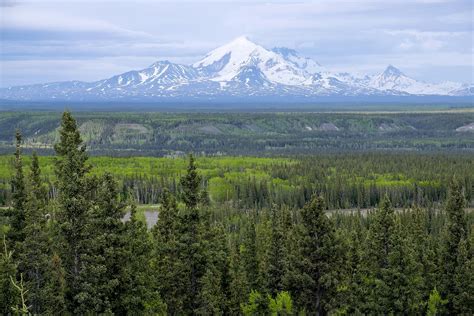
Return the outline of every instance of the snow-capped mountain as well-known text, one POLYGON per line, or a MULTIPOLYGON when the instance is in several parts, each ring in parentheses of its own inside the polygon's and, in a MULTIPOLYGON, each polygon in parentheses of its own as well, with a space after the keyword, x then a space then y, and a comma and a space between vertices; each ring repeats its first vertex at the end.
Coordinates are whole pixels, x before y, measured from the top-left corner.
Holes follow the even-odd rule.
POLYGON ((332 72, 310 58, 300 56, 295 50, 282 47, 267 49, 251 41, 245 37, 240 37, 211 51, 200 60, 191 65, 183 65, 165 61, 159 61, 141 70, 134 70, 95 82, 87 82, 73 81, 23 86, 0 89, 0 99, 13 100, 130 100, 170 98, 208 98, 240 96, 262 96, 275 97, 294 96, 306 98, 321 96, 374 96, 397 95, 448 95, 457 96, 474 95, 474 85, 449 82, 437 84, 424 83, 409 77, 391 65, 378 75, 357 75, 345 72, 332 72))
POLYGON ((193 64, 196 69, 200 70, 213 81, 224 82, 230 81, 238 75, 244 67, 257 67, 265 76, 271 82, 287 85, 302 85, 310 73, 276 52, 266 49, 252 42, 245 37, 239 37, 231 42, 216 49, 207 54, 203 59, 193 64))

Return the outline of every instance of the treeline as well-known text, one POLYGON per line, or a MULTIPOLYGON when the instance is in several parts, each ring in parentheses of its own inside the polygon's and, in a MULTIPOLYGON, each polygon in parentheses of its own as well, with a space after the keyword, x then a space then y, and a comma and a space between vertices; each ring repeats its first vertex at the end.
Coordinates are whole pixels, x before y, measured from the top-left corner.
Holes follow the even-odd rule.
MULTIPOLYGON (((291 112, 281 113, 207 113, 109 112, 82 112, 77 114, 80 128, 90 151, 93 155, 136 156, 141 155, 154 156, 177 155, 187 152, 203 153, 209 155, 223 154, 228 155, 257 155, 264 156, 310 154, 330 152, 358 152, 371 150, 412 151, 443 151, 472 152, 474 147, 472 133, 455 130, 474 122, 474 113, 467 111, 461 112, 421 112, 395 113, 360 112, 338 113, 291 112)), ((53 153, 52 144, 56 141, 59 116, 59 112, 1 112, 0 117, 0 153, 11 153, 11 131, 17 128, 22 129, 28 146, 49 154, 53 153)))
POLYGON ((111 174, 92 176, 86 151, 74 119, 67 111, 62 118, 59 142, 55 145, 56 157, 55 166, 57 197, 48 200, 37 157, 33 154, 30 172, 24 171, 21 150, 21 136, 18 132, 12 186, 12 204, 7 212, 8 220, 0 262, 0 314, 71 314, 242 315, 413 314, 441 315, 446 314, 472 314, 474 310, 473 216, 464 212, 466 201, 463 185, 453 179, 443 211, 423 210, 415 206, 411 211, 396 213, 387 195, 379 204, 378 209, 367 214, 325 214, 324 198, 315 195, 302 208, 273 205, 269 208, 242 210, 232 208, 219 210, 209 207, 209 196, 191 155, 185 175, 181 177, 177 194, 163 190, 158 222, 150 231, 137 218, 137 211, 130 193, 125 198, 111 174), (122 221, 128 203, 131 210, 130 221, 122 221))

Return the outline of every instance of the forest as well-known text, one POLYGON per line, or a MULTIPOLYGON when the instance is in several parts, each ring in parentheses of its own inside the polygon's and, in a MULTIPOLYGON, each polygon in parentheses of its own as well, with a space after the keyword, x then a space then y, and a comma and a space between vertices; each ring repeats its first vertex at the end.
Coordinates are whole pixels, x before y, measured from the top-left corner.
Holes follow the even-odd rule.
MULTIPOLYGON (((382 112, 371 111, 317 112, 243 112, 186 112, 182 113, 158 112, 88 112, 80 111, 75 114, 78 123, 78 127, 91 155, 100 155, 128 157, 133 156, 183 156, 190 152, 201 155, 243 155, 275 157, 281 155, 303 155, 338 152, 395 151, 439 152, 443 151, 472 153, 474 146, 473 130, 474 122, 474 111, 469 108, 460 108, 437 110, 430 107, 426 110, 419 110, 413 109, 408 111, 382 112)), ((59 139, 60 112, 37 111, 35 112, 5 111, 0 113, 0 153, 9 154, 14 150, 12 143, 12 134, 15 129, 21 129, 24 139, 24 150, 30 152, 35 149, 38 153, 50 155, 54 154, 53 146, 59 139)))
POLYGON ((69 112, 64 112, 53 145, 54 156, 40 156, 30 147, 24 155, 25 141, 21 131, 17 130, 13 155, 0 157, 2 251, 0 257, 0 313, 48 315, 79 314, 158 315, 470 315, 474 313, 474 240, 473 236, 474 214, 471 210, 473 197, 473 156, 468 153, 411 153, 387 152, 333 153, 284 157, 219 157, 190 156, 174 158, 133 157, 129 158, 91 157, 79 125, 69 112), (155 204, 159 215, 156 224, 148 228, 141 214, 141 204, 155 204))

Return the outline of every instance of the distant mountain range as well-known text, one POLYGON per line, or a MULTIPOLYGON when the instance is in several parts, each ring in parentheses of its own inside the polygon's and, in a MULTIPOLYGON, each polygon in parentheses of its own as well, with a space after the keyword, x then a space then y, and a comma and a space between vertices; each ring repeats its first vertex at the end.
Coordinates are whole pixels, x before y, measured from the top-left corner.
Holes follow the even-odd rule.
POLYGON ((390 65, 379 75, 357 75, 330 71, 312 59, 300 56, 295 50, 281 47, 269 50, 251 41, 245 37, 239 37, 229 43, 215 49, 193 65, 178 64, 167 61, 159 61, 142 70, 134 70, 95 82, 70 81, 20 86, 0 89, 0 99, 9 100, 40 101, 56 100, 85 101, 149 100, 172 99, 212 99, 224 97, 293 97, 313 99, 317 97, 344 96, 467 96, 474 96, 474 84, 447 82, 436 84, 422 82, 407 76, 395 67, 390 65))

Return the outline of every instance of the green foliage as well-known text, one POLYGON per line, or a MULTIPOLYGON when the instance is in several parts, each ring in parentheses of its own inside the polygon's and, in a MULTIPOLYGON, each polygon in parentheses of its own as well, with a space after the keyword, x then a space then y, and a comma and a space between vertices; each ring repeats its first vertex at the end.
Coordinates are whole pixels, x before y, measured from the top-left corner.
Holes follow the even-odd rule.
POLYGON ((191 154, 189 157, 189 164, 187 168, 187 174, 181 178, 180 183, 183 191, 182 198, 185 204, 188 209, 195 209, 200 201, 200 190, 199 190, 201 179, 196 170, 197 169, 194 163, 194 158, 191 154))
POLYGON ((289 293, 289 292, 284 291, 278 293, 275 299, 271 297, 269 297, 269 301, 268 308, 269 306, 270 315, 275 316, 283 316, 293 315, 293 305, 291 297, 289 293))
POLYGON ((289 291, 298 297, 298 304, 302 309, 319 313, 328 313, 334 306, 334 300, 336 291, 341 279, 339 269, 343 266, 342 255, 339 242, 335 234, 333 224, 324 213, 324 203, 322 198, 316 196, 301 210, 301 216, 302 222, 298 238, 298 246, 299 252, 296 257, 291 259, 290 273, 288 276, 289 291))
POLYGON ((248 298, 248 302, 244 303, 241 304, 241 306, 242 314, 247 316, 254 315, 267 315, 268 313, 268 302, 263 295, 259 292, 255 290, 252 290, 249 295, 248 298))
MULTIPOLYGON (((472 314, 474 309, 473 266, 473 213, 465 209, 472 188, 469 170, 473 157, 370 154, 354 155, 324 155, 313 157, 271 159, 242 157, 198 158, 199 171, 195 160, 143 158, 130 159, 94 158, 101 169, 91 169, 77 122, 66 111, 57 139, 55 164, 34 154, 23 161, 19 139, 12 173, 13 209, 23 212, 6 212, 5 231, 13 227, 14 234, 8 234, 0 260, 0 313, 69 314, 222 315, 367 314, 472 314), (134 199, 161 202, 154 206, 159 212, 158 221, 150 233, 144 221, 148 205, 136 206, 134 199), (445 210, 438 210, 435 202, 445 200, 448 176, 454 173, 464 176, 451 184, 445 210), (354 204, 361 206, 379 205, 374 211, 327 211, 328 207, 346 207, 354 204), (26 179, 23 175, 23 164, 31 168, 26 179), (417 205, 407 209, 393 208, 408 203, 417 205), (125 217, 128 208, 130 218, 125 217)), ((120 135, 134 136, 124 130, 133 129, 147 139, 151 124, 120 126, 120 135)), ((101 131, 98 125, 90 124, 96 131, 101 131)), ((373 127, 373 121, 363 123, 373 127)))
POLYGON ((64 292, 54 293, 49 293, 53 280, 52 266, 53 246, 48 225, 48 217, 46 212, 47 200, 47 192, 41 180, 41 172, 36 154, 33 153, 31 171, 29 177, 29 192, 26 204, 25 233, 25 237, 20 255, 20 266, 25 276, 25 284, 28 289, 28 299, 30 306, 30 312, 34 314, 39 314, 50 308, 51 300, 57 300, 62 298, 53 298, 52 296, 64 295, 64 292))
POLYGON ((446 227, 443 255, 443 270, 442 295, 448 299, 447 309, 458 312, 462 312, 456 308, 462 307, 455 303, 459 300, 458 295, 465 289, 458 289, 456 282, 456 274, 463 270, 462 267, 468 259, 466 252, 467 225, 464 210, 465 200, 461 186, 458 181, 453 180, 451 185, 446 204, 446 211, 448 218, 448 223, 446 227))
POLYGON ((274 206, 271 212, 272 216, 271 223, 271 237, 270 246, 268 252, 268 270, 265 278, 267 281, 266 288, 273 296, 283 290, 283 284, 284 274, 287 268, 287 263, 286 240, 284 219, 281 213, 285 210, 279 210, 274 206))
MULTIPOLYGON (((309 157, 287 158, 221 157, 196 157, 202 178, 201 183, 208 192, 212 206, 231 205, 243 208, 267 208, 274 204, 302 207, 309 199, 312 192, 320 192, 324 199, 327 207, 331 209, 360 207, 367 208, 377 206, 383 196, 387 194, 395 207, 410 207, 413 203, 424 207, 444 201, 449 181, 453 174, 461 175, 466 198, 472 203, 472 156, 460 154, 382 153, 348 153, 344 154, 322 154, 309 157)), ((174 194, 179 191, 179 178, 186 173, 186 160, 179 158, 161 158, 141 157, 127 158, 92 157, 88 160, 94 167, 89 174, 100 176, 107 172, 112 174, 117 181, 123 196, 125 192, 132 191, 139 204, 156 204, 161 202, 162 192, 167 189, 174 194)), ((12 176, 9 156, 0 156, 0 203, 9 203, 11 196, 9 181, 12 176)), ((40 157, 43 179, 49 187, 49 194, 53 196, 57 194, 52 157, 40 157)), ((27 166, 31 164, 31 156, 23 156, 23 163, 27 166)))
POLYGON ((154 243, 153 263, 154 269, 154 276, 157 287, 165 304, 166 304, 168 313, 172 315, 177 314, 182 314, 184 310, 185 295, 187 295, 186 288, 187 283, 185 279, 186 263, 182 261, 182 257, 180 253, 183 246, 180 241, 178 210, 174 197, 167 191, 165 191, 162 204, 160 210, 160 219, 153 229, 154 243))
POLYGON ((154 270, 152 265, 153 241, 144 223, 137 220, 136 215, 135 205, 132 203, 131 215, 130 219, 125 225, 125 230, 122 236, 125 244, 123 256, 119 269, 120 273, 118 277, 118 290, 119 296, 115 299, 117 304, 114 312, 118 314, 151 314, 164 315, 166 312, 166 305, 160 297, 159 289, 153 277, 154 270))
POLYGON ((30 314, 29 307, 28 305, 27 307, 26 296, 28 290, 26 290, 24 284, 23 279, 23 275, 24 274, 20 273, 20 280, 17 284, 13 277, 10 277, 11 282, 13 286, 18 293, 19 298, 19 302, 17 306, 12 306, 12 311, 16 314, 26 315, 30 314))
POLYGON ((61 254, 66 273, 66 279, 69 286, 67 295, 73 299, 69 301, 74 312, 83 312, 90 308, 88 299, 92 299, 83 289, 84 284, 80 281, 84 258, 87 254, 88 245, 86 241, 87 237, 87 213, 91 206, 91 194, 94 188, 94 182, 85 177, 90 169, 86 162, 88 158, 76 122, 69 112, 64 112, 60 130, 60 141, 54 146, 58 156, 55 162, 55 173, 57 178, 58 200, 60 207, 59 220, 61 231, 61 236, 64 241, 64 248, 61 254))
POLYGON ((428 308, 426 314, 428 316, 434 316, 443 314, 443 305, 444 305, 448 302, 447 300, 443 300, 440 294, 435 287, 431 293, 430 292, 428 303, 428 308))
POLYGON ((11 308, 16 307, 19 301, 19 297, 13 284, 12 279, 16 277, 17 270, 17 266, 12 257, 12 252, 8 250, 6 241, 4 236, 3 241, 3 250, 1 254, 0 261, 0 314, 7 315, 11 313, 11 308))
POLYGON ((11 180, 12 203, 13 205, 9 213, 10 217, 10 229, 8 232, 8 238, 11 242, 14 250, 16 251, 15 255, 21 251, 21 244, 25 238, 25 234, 24 230, 25 226, 25 212, 27 196, 26 191, 26 185, 24 177, 21 148, 22 144, 22 134, 17 130, 16 135, 16 146, 14 162, 14 167, 15 173, 11 180))
MULTIPOLYGON (((313 154, 328 151, 357 151, 385 149, 397 150, 403 149, 431 151, 472 149, 474 144, 470 132, 460 132, 455 130, 474 121, 474 113, 469 109, 463 111, 457 110, 439 112, 435 111, 426 111, 425 105, 420 106, 421 111, 415 111, 412 103, 409 112, 356 112, 352 109, 348 112, 335 113, 306 111, 245 113, 225 112, 197 113, 193 111, 189 113, 131 112, 80 112, 76 114, 79 128, 89 148, 96 154, 108 154, 113 151, 121 155, 132 153, 136 155, 180 155, 184 152, 202 152, 206 154, 249 155, 313 154)), ((57 142, 59 135, 56 124, 59 119, 58 112, 4 112, 0 113, 0 151, 10 150, 11 131, 18 127, 23 131, 29 147, 40 149, 50 153, 52 144, 57 142)), ((384 104, 384 109, 388 109, 389 105, 384 104)))

